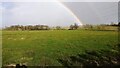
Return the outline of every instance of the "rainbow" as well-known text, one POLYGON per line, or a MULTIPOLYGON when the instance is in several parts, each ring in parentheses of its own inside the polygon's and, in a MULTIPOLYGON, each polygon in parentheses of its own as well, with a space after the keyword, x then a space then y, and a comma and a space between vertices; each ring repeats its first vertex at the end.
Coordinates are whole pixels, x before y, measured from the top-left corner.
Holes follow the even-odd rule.
POLYGON ((56 2, 65 9, 75 18, 77 24, 78 23, 81 27, 83 24, 82 23, 76 15, 66 6, 61 2, 59 1, 56 2))

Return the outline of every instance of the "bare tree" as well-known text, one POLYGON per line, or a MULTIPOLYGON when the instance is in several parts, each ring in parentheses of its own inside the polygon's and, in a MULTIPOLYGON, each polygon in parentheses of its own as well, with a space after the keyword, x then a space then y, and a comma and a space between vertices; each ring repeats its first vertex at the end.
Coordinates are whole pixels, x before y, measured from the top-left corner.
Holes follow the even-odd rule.
POLYGON ((68 30, 78 29, 79 27, 80 26, 76 23, 73 24, 75 25, 70 25, 70 29, 68 30))
POLYGON ((60 26, 56 26, 56 29, 59 30, 62 28, 60 26))
POLYGON ((79 27, 77 23, 74 23, 74 29, 78 29, 79 27))

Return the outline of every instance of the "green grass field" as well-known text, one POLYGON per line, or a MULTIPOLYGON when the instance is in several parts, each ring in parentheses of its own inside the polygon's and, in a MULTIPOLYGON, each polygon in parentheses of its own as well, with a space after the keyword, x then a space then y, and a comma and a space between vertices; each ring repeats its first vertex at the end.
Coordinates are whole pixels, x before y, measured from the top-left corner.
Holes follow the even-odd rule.
POLYGON ((103 50, 111 49, 107 46, 110 45, 112 45, 117 43, 118 41, 118 35, 117 31, 97 31, 79 30, 48 30, 44 31, 3 31, 2 34, 2 50, 3 48, 2 59, 3 59, 2 61, 3 65, 5 65, 21 63, 31 66, 38 66, 43 65, 41 66, 48 65, 62 65, 56 60, 59 58, 63 58, 74 55, 84 53, 85 50, 98 50, 105 49, 103 50))

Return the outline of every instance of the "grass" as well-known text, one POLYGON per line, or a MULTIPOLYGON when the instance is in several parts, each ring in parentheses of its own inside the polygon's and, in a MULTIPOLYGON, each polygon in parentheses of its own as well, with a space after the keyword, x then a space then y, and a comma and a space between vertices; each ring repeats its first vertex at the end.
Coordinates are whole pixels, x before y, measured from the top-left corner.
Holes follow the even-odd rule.
POLYGON ((2 67, 2 31, 0 29, 0 67, 2 67))
POLYGON ((118 41, 118 36, 116 31, 97 31, 79 30, 48 30, 46 31, 3 31, 2 36, 2 47, 3 51, 2 55, 3 59, 2 61, 3 65, 15 64, 20 63, 25 64, 31 66, 35 66, 54 65, 56 66, 61 65, 57 60, 59 58, 64 58, 68 56, 76 55, 77 54, 81 54, 85 52, 85 50, 95 50, 95 51, 103 49, 103 50, 110 49, 107 45, 111 45, 117 43, 118 41))

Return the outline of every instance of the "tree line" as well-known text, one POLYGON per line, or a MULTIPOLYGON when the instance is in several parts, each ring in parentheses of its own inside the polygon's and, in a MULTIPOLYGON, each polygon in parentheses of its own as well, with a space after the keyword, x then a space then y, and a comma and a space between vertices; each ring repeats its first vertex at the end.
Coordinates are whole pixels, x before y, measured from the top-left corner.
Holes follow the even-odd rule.
POLYGON ((4 31, 5 30, 49 30, 50 29, 49 26, 45 25, 33 25, 35 26, 31 25, 24 26, 22 25, 13 25, 9 27, 5 27, 4 31))
POLYGON ((108 24, 104 24, 96 25, 86 24, 82 26, 80 26, 76 23, 73 24, 66 28, 64 28, 60 26, 52 27, 47 26, 49 25, 25 25, 27 26, 19 25, 14 25, 7 27, 6 27, 2 30, 23 30, 21 31, 28 30, 48 30, 52 29, 59 30, 65 30, 63 29, 72 30, 82 29, 89 30, 117 30, 118 24, 112 24, 114 23, 108 24))
MULTIPOLYGON (((25 25, 27 26, 19 25, 11 25, 13 26, 6 27, 2 30, 23 30, 21 31, 26 30, 48 30, 53 29, 47 25, 25 25)), ((74 23, 73 25, 70 25, 69 30, 79 29, 77 28, 79 27, 78 24, 74 23)), ((55 28, 56 30, 60 30, 65 29, 60 26, 56 26, 55 28)))

